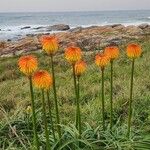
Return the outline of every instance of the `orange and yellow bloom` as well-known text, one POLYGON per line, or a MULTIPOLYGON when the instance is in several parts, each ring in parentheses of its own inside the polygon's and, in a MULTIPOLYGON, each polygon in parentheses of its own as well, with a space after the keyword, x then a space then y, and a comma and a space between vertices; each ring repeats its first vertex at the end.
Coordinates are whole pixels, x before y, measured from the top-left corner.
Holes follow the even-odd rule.
POLYGON ((18 60, 18 64, 20 71, 24 73, 25 75, 30 76, 37 70, 38 65, 37 58, 35 56, 31 55, 26 55, 28 56, 24 56, 20 57, 19 62, 18 60))
POLYGON ((95 57, 95 62, 97 66, 101 67, 101 69, 104 69, 106 65, 110 62, 110 57, 107 55, 103 53, 99 53, 101 54, 97 54, 95 57))
POLYGON ((105 53, 109 56, 111 60, 113 60, 117 58, 118 58, 119 54, 119 50, 117 46, 110 46, 105 48, 105 53))
POLYGON ((127 56, 130 58, 134 58, 132 59, 137 58, 141 55, 142 52, 141 47, 141 46, 137 44, 129 44, 127 47, 127 52, 126 50, 127 54, 127 56))
POLYGON ((66 47, 65 54, 65 58, 68 59, 66 60, 72 64, 74 64, 81 59, 81 49, 78 47, 72 46, 67 48, 66 47))
POLYGON ((57 52, 59 47, 58 40, 55 36, 42 36, 40 40, 41 40, 42 46, 42 48, 48 55, 52 55, 56 53, 57 52))
POLYGON ((52 86, 53 82, 52 77, 47 71, 43 70, 40 70, 38 71, 34 74, 32 79, 33 81, 34 86, 39 89, 46 89, 47 90, 52 86))
POLYGON ((86 63, 83 61, 78 61, 77 63, 76 61, 75 68, 75 75, 78 76, 79 76, 85 72, 87 64, 86 66, 86 63))

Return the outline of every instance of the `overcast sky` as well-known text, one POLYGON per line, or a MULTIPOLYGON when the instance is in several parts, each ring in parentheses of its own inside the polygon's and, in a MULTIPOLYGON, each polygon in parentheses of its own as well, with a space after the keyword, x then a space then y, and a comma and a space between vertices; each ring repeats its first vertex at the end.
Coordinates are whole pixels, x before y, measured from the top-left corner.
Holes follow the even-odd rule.
POLYGON ((150 0, 0 0, 0 12, 17 12, 24 11, 22 12, 47 11, 90 11, 111 10, 127 10, 146 9, 150 9, 150 0))

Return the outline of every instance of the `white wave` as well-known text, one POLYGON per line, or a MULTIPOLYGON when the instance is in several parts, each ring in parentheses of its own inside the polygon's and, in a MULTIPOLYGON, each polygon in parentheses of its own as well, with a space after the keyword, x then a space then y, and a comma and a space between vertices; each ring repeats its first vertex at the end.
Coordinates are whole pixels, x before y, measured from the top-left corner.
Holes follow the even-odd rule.
MULTIPOLYGON (((4 26, 0 27, 1 31, 0 32, 0 40, 15 39, 21 38, 22 37, 28 34, 32 34, 47 33, 52 33, 63 32, 61 31, 48 31, 47 32, 46 27, 50 25, 43 25, 37 24, 39 25, 27 25, 11 26, 4 26), (21 28, 29 26, 30 28, 25 29, 21 30, 21 28), (36 30, 38 29, 35 29, 39 27, 43 27, 43 29, 42 29, 36 30)), ((135 22, 120 22, 110 23, 106 21, 107 22, 99 23, 83 25, 78 24, 80 25, 78 25, 70 26, 71 30, 73 28, 75 28, 80 26, 84 28, 92 26, 102 26, 106 25, 121 24, 125 26, 133 25, 137 26, 141 24, 146 23, 150 25, 150 22, 149 21, 145 22, 141 21, 135 22)))

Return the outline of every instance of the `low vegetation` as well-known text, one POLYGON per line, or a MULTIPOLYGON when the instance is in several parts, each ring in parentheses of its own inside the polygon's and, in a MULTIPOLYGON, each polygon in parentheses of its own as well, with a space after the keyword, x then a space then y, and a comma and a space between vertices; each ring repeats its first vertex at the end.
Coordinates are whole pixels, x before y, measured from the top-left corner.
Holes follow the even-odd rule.
MULTIPOLYGON (((137 59, 135 63, 134 82, 134 88, 132 130, 130 140, 126 136, 127 130, 128 108, 129 92, 130 84, 131 64, 130 59, 127 58, 125 51, 127 44, 121 45, 119 46, 121 55, 119 57, 114 63, 114 86, 113 99, 114 104, 113 123, 114 125, 111 132, 109 123, 110 117, 110 107, 109 103, 110 97, 110 65, 107 66, 105 72, 105 119, 107 127, 104 132, 102 128, 102 123, 100 91, 101 85, 100 87, 101 77, 100 72, 94 62, 95 54, 99 51, 88 52, 84 52, 84 59, 87 63, 87 70, 81 78, 80 96, 81 104, 82 132, 81 139, 79 138, 79 133, 75 126, 75 112, 76 108, 74 102, 75 97, 74 92, 72 73, 70 65, 65 61, 63 53, 54 57, 56 80, 56 84, 60 113, 61 127, 63 135, 60 141, 58 135, 56 135, 57 141, 55 143, 51 132, 50 139, 52 145, 52 149, 57 150, 76 150, 80 149, 87 150, 93 149, 94 150, 138 150, 150 150, 150 81, 150 76, 149 78, 150 70, 150 39, 148 38, 139 41, 135 41, 141 44, 143 52, 141 57, 137 59), (80 148, 78 147, 80 142, 80 148)), ((31 149, 33 136, 32 131, 32 120, 31 113, 26 111, 27 107, 31 105, 30 101, 30 97, 28 79, 21 74, 18 68, 17 63, 19 56, 0 59, 0 89, 1 93, 0 100, 0 149, 5 150, 16 150, 31 149)), ((44 125, 41 110, 40 90, 35 90, 35 98, 37 119, 38 133, 42 149, 44 149, 45 145, 44 125)), ((49 64, 51 59, 42 52, 33 54, 39 59, 39 68, 47 70, 51 72, 50 66, 49 64)), ((50 90, 50 98, 52 105, 52 112, 53 118, 55 118, 54 105, 54 100, 52 90, 50 90)), ((47 115, 48 120, 50 125, 50 117, 47 115)))

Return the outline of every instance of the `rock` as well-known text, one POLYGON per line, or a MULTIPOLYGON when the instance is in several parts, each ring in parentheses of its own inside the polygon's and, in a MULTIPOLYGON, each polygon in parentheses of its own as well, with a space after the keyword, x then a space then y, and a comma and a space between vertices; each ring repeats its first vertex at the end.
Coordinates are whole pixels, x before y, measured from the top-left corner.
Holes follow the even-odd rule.
POLYGON ((90 26, 88 27, 84 28, 86 29, 91 29, 98 28, 98 26, 90 26))
POLYGON ((143 34, 143 30, 140 28, 136 26, 132 25, 128 26, 124 29, 124 32, 126 32, 131 35, 139 35, 143 34))
POLYGON ((27 37, 34 37, 36 35, 34 34, 26 34, 27 37))
POLYGON ((124 26, 121 24, 114 24, 110 26, 113 28, 120 26, 124 26))
POLYGON ((145 35, 150 35, 150 24, 147 28, 143 29, 145 35))
POLYGON ((6 42, 2 41, 1 43, 0 41, 0 48, 2 48, 2 49, 6 47, 6 42))
POLYGON ((1 28, 0 30, 1 32, 1 28))
POLYGON ((69 30, 70 29, 69 25, 62 24, 58 24, 56 25, 55 25, 47 27, 47 29, 49 29, 53 31, 62 31, 69 30))
POLYGON ((31 51, 35 51, 38 50, 39 46, 37 45, 40 45, 37 37, 25 37, 25 38, 12 42, 1 43, 0 46, 0 55, 4 55, 2 56, 9 54, 17 55, 21 53, 26 53, 31 51))
POLYGON ((45 28, 41 26, 42 27, 37 27, 33 28, 33 29, 37 30, 45 28))
POLYGON ((7 42, 13 41, 11 39, 7 39, 7 42))
POLYGON ((117 45, 122 43, 123 39, 121 36, 112 36, 105 41, 111 44, 112 43, 117 44, 117 45))
POLYGON ((81 27, 75 27, 77 28, 73 28, 68 31, 72 32, 81 32, 83 28, 81 27))
POLYGON ((93 51, 95 48, 99 47, 101 40, 100 36, 98 35, 93 35, 92 37, 90 36, 85 36, 84 38, 78 39, 76 43, 80 46, 78 47, 80 47, 85 50, 87 51, 88 49, 88 51, 91 50, 93 51))
POLYGON ((149 24, 145 23, 138 26, 138 27, 142 29, 148 28, 149 26, 149 24))
MULTIPOLYGON (((40 29, 36 32, 38 32, 38 34, 28 34, 23 38, 17 38, 15 41, 14 39, 11 41, 9 40, 5 42, 0 42, 0 57, 3 56, 11 56, 26 53, 30 53, 32 49, 33 51, 37 51, 41 50, 41 45, 39 42, 39 38, 43 35, 54 35, 59 39, 59 43, 62 50, 59 52, 62 53, 65 47, 69 45, 74 44, 80 47, 84 50, 89 51, 94 51, 97 49, 101 49, 109 45, 118 45, 134 40, 139 40, 143 38, 146 34, 150 36, 150 26, 144 29, 139 28, 141 27, 135 26, 131 26, 123 27, 125 26, 118 24, 114 24, 116 25, 97 26, 93 26, 85 28, 81 27, 73 28, 75 29, 70 29, 69 32, 55 32, 54 34, 46 32, 45 34, 46 28, 40 30, 44 31, 39 33, 40 29)), ((49 25, 49 30, 51 30, 51 28, 49 25)), ((60 25, 59 28, 60 30, 60 25)))
POLYGON ((32 28, 29 26, 24 26, 26 27, 22 27, 21 30, 32 28))
POLYGON ((126 27, 122 25, 123 26, 118 26, 113 29, 117 30, 122 30, 126 27))
POLYGON ((117 24, 111 27, 116 30, 120 30, 119 31, 124 29, 125 27, 126 26, 119 24, 117 24))

